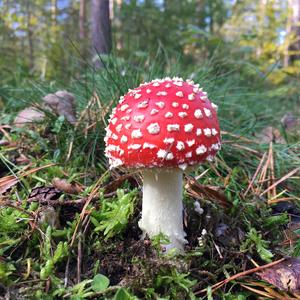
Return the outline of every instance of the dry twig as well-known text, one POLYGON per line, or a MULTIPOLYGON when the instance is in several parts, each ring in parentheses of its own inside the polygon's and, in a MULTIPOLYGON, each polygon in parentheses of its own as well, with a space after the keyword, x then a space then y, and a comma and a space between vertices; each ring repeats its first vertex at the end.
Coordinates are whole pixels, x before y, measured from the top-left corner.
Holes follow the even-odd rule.
MULTIPOLYGON (((282 258, 278 260, 265 265, 253 268, 234 275, 213 285, 212 288, 214 292, 229 282, 239 278, 262 270, 273 266, 285 260, 285 258, 282 258)), ((205 293, 207 290, 208 289, 203 289, 194 293, 197 295, 205 293)))

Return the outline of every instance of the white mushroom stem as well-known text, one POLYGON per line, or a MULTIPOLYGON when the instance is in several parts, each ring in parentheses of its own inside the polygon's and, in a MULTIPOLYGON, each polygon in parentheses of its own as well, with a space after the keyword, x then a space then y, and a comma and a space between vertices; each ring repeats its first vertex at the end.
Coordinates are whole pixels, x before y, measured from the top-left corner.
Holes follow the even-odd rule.
POLYGON ((143 177, 143 192, 142 217, 139 223, 140 228, 143 230, 144 234, 148 234, 149 238, 162 233, 167 236, 170 241, 170 245, 165 245, 167 249, 175 248, 182 250, 187 241, 185 239, 186 234, 183 229, 183 216, 182 193, 182 170, 175 168, 171 169, 154 169, 142 171, 143 177))

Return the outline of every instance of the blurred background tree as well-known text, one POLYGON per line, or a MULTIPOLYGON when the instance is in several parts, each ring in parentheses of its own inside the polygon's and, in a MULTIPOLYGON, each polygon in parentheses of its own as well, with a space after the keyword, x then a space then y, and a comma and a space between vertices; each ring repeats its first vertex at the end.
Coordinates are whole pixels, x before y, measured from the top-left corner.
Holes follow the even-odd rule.
POLYGON ((78 68, 78 62, 91 63, 96 53, 109 53, 111 49, 116 56, 123 59, 145 57, 154 60, 158 49, 168 54, 171 60, 173 53, 175 61, 180 55, 183 64, 201 64, 205 61, 217 56, 243 64, 250 64, 264 74, 272 73, 269 78, 276 84, 297 78, 300 68, 300 0, 177 0, 12 0, 0 0, 0 66, 2 71, 0 75, 1 82, 18 82, 25 78, 38 78, 44 80, 62 80, 67 81, 74 72, 82 72, 78 68))
POLYGON ((95 67, 98 68, 102 66, 102 62, 96 58, 100 55, 110 53, 111 49, 111 32, 110 17, 109 4, 109 0, 92 0, 92 35, 93 59, 95 67))

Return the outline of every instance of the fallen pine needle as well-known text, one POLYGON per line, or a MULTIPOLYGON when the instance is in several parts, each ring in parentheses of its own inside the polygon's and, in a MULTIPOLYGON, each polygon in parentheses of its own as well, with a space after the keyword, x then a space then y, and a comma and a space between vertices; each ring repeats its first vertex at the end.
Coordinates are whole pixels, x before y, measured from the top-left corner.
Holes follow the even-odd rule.
POLYGON ((250 189, 252 187, 255 180, 262 166, 266 156, 266 152, 265 152, 262 157, 256 170, 248 186, 246 192, 245 190, 244 197, 245 197, 250 189))
POLYGON ((221 130, 221 135, 228 135, 233 137, 239 140, 241 140, 245 142, 252 143, 250 144, 254 143, 257 143, 257 141, 250 139, 247 138, 243 136, 231 133, 232 132, 222 131, 221 130))
POLYGON ((251 148, 247 147, 246 146, 233 143, 232 146, 235 146, 237 148, 248 151, 249 152, 256 154, 260 154, 259 151, 255 150, 251 148))
POLYGON ((266 193, 270 190, 277 186, 279 184, 287 179, 299 171, 300 171, 300 167, 299 167, 295 169, 290 172, 277 181, 266 189, 265 191, 260 194, 260 196, 264 195, 266 193))
POLYGON ((275 297, 271 295, 267 292, 256 289, 252 287, 246 286, 248 285, 241 284, 241 286, 257 294, 267 297, 269 299, 276 299, 275 297))
MULTIPOLYGON (((215 291, 231 281, 236 279, 262 270, 273 266, 285 260, 285 258, 282 258, 278 260, 265 265, 253 268, 240 273, 234 275, 224 280, 217 283, 210 287, 214 290, 212 291, 215 291)), ((199 291, 195 292, 195 295, 198 295, 206 292, 207 289, 206 288, 199 291)))
POLYGON ((279 198, 268 200, 268 204, 275 204, 279 202, 290 201, 300 200, 300 198, 298 197, 292 196, 294 197, 285 197, 279 198))

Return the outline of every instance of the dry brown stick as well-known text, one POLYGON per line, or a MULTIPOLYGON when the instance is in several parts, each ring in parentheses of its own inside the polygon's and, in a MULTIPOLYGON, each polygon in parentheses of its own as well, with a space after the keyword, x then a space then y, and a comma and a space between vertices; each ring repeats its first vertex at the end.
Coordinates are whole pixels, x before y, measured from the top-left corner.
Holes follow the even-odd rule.
MULTIPOLYGON (((269 154, 270 158, 269 163, 268 170, 269 168, 269 179, 268 184, 269 186, 273 185, 275 179, 274 174, 274 163, 273 148, 273 144, 272 142, 270 143, 269 154)), ((268 193, 268 199, 276 196, 276 187, 270 189, 268 193)))
POLYGON ((265 191, 260 194, 260 196, 264 195, 266 193, 270 190, 277 186, 279 184, 287 179, 299 171, 300 171, 300 167, 299 167, 295 169, 290 172, 277 181, 272 185, 268 187, 265 191))
MULTIPOLYGON (((273 184, 273 181, 271 185, 270 183, 272 177, 271 176, 271 172, 272 156, 272 142, 270 142, 269 147, 268 156, 268 160, 269 162, 267 168, 267 180, 268 178, 267 185, 268 187, 273 184)), ((272 190, 269 190, 267 194, 267 197, 268 199, 272 197, 272 193, 271 195, 272 190)))
MULTIPOLYGON (((263 183, 269 183, 271 180, 271 178, 267 178, 264 180, 258 181, 256 182, 260 184, 263 183)), ((274 180, 278 180, 279 179, 274 177, 274 180)))
POLYGON ((244 198, 246 196, 250 189, 251 188, 253 187, 253 184, 261 168, 266 156, 266 152, 265 152, 262 157, 256 170, 246 190, 244 194, 244 198))
POLYGON ((255 150, 251 148, 247 147, 246 146, 233 143, 232 146, 236 146, 235 147, 240 149, 245 150, 254 154, 260 154, 259 151, 255 150))
POLYGON ((221 177, 221 174, 220 174, 215 166, 215 164, 214 166, 211 162, 210 165, 210 167, 215 173, 218 177, 221 177))
MULTIPOLYGON (((49 167, 56 165, 55 163, 49 163, 49 164, 42 166, 34 168, 23 173, 20 173, 19 175, 20 177, 24 177, 36 172, 49 167)), ((23 172, 22 170, 21 172, 23 172)))
POLYGON ((0 130, 5 138, 10 142, 12 142, 12 138, 10 136, 6 131, 3 126, 0 126, 0 130))
POLYGON ((299 202, 300 198, 299 197, 295 197, 296 196, 292 197, 286 197, 276 198, 268 200, 268 204, 274 204, 280 202, 289 201, 293 201, 298 200, 299 202))
MULTIPOLYGON (((282 258, 278 260, 265 265, 253 268, 239 273, 234 275, 211 286, 214 292, 215 291, 231 281, 245 276, 262 270, 273 266, 285 260, 285 258, 282 258)), ((198 295, 206 292, 207 290, 208 289, 203 289, 194 293, 196 294, 194 295, 198 295)))
MULTIPOLYGON (((255 289, 255 288, 250 287, 243 284, 240 285, 245 288, 246 289, 247 289, 256 294, 262 295, 263 296, 268 298, 266 299, 277 299, 275 298, 267 292, 255 289)), ((287 300, 286 298, 285 300, 287 300)))
MULTIPOLYGON (((264 182, 266 178, 268 168, 269 164, 270 157, 268 153, 268 155, 267 158, 264 165, 263 165, 258 181, 260 182, 264 182)), ((262 183, 261 185, 258 185, 256 189, 255 193, 258 194, 262 187, 262 183)))
POLYGON ((107 122, 105 117, 111 108, 114 102, 112 99, 108 104, 106 104, 102 105, 101 101, 97 93, 94 90, 94 94, 96 101, 96 102, 98 105, 98 106, 102 112, 101 116, 103 124, 105 124, 105 126, 107 126, 107 122))
POLYGON ((86 130, 86 132, 93 127, 97 125, 97 121, 94 122, 88 126, 87 126, 85 130, 86 130))

